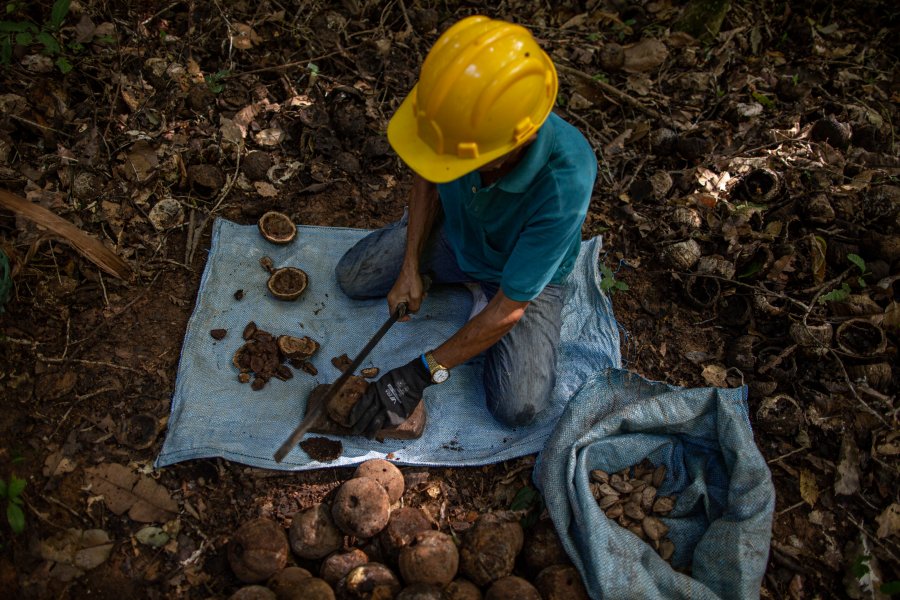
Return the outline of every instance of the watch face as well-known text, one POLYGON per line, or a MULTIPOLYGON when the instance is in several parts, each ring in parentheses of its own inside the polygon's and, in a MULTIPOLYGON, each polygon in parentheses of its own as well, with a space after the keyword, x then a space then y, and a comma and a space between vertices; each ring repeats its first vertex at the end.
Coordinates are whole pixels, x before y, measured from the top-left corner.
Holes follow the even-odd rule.
POLYGON ((445 369, 438 369, 433 373, 432 377, 433 383, 442 383, 449 378, 449 371, 445 369))

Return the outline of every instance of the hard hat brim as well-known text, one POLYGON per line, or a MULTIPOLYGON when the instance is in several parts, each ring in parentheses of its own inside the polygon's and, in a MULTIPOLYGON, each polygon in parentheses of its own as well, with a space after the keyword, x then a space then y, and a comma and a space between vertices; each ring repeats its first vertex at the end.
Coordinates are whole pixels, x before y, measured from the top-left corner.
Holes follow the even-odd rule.
POLYGON ((475 158, 462 158, 449 154, 438 154, 418 136, 418 127, 412 99, 416 90, 415 86, 401 104, 388 124, 387 135, 390 144, 404 162, 415 172, 428 181, 435 183, 448 183, 512 151, 519 144, 504 146, 494 151, 484 153, 475 158))

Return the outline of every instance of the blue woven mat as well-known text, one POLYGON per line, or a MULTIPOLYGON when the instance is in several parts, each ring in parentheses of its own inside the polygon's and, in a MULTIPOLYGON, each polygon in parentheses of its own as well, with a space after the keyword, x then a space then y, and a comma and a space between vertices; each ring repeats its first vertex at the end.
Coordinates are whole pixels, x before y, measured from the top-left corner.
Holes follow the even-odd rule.
MULTIPOLYGON (((219 220, 214 225, 211 247, 195 307, 185 334, 166 439, 155 465, 159 467, 195 458, 218 457, 257 467, 295 470, 355 464, 388 455, 399 464, 462 466, 493 463, 540 451, 568 401, 589 376, 604 368, 620 366, 618 329, 609 300, 600 290, 597 260, 601 244, 599 237, 584 242, 570 282, 563 324, 557 382, 552 404, 531 426, 512 429, 497 423, 486 410, 481 382, 481 357, 455 368, 449 382, 426 389, 427 427, 420 440, 376 442, 357 436, 340 438, 344 452, 338 460, 325 464, 312 460, 298 447, 279 464, 271 456, 302 419, 308 394, 318 383, 331 383, 339 374, 329 360, 344 353, 353 358, 388 316, 385 300, 356 301, 346 298, 337 287, 333 272, 338 260, 367 230, 299 226, 297 240, 286 246, 275 246, 262 239, 256 228, 219 220), (249 320, 273 334, 310 335, 322 345, 312 360, 319 372, 315 378, 298 370, 290 381, 271 380, 260 392, 238 382, 231 356, 242 343, 241 334, 249 320), (309 273, 310 286, 299 300, 287 303, 270 297, 266 289, 267 272, 258 265, 262 256, 270 256, 276 266, 297 266, 309 273), (228 330, 225 338, 216 342, 209 331, 220 328, 228 330), (242 301, 234 298, 238 288, 245 292, 242 301)), ((434 286, 419 313, 409 322, 394 325, 363 364, 385 370, 402 365, 412 357, 439 344, 465 323, 472 305, 471 293, 463 286, 434 286)))

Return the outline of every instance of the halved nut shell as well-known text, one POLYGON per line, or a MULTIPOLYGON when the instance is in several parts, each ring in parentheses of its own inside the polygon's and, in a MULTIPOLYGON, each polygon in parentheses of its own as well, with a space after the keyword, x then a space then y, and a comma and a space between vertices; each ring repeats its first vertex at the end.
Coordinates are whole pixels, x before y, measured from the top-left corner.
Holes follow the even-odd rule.
POLYGON ((319 348, 319 343, 307 336, 301 337, 297 337, 286 335, 282 335, 277 338, 277 343, 279 350, 283 356, 289 359, 297 359, 304 360, 310 358, 319 348))
POLYGON ((288 216, 282 213, 274 211, 269 211, 262 215, 258 223, 258 227, 262 235, 267 241, 277 244, 287 244, 295 238, 297 232, 297 228, 288 216))
POLYGON ((308 284, 308 276, 303 270, 293 267, 284 267, 275 270, 269 278, 267 283, 267 287, 274 297, 281 300, 290 301, 296 300, 305 290, 308 284))

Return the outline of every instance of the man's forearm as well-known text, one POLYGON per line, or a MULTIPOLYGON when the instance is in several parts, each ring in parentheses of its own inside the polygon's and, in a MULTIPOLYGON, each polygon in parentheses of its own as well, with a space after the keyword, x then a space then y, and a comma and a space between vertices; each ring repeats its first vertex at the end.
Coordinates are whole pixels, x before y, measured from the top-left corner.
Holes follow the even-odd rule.
POLYGON ((410 196, 407 232, 407 246, 402 269, 412 273, 418 273, 421 253, 433 227, 440 208, 440 203, 436 185, 414 174, 413 185, 410 196))
POLYGON ((445 342, 432 352, 435 360, 447 368, 451 368, 466 361, 492 346, 514 327, 524 314, 528 302, 519 302, 508 299, 500 290, 486 307, 445 342))

